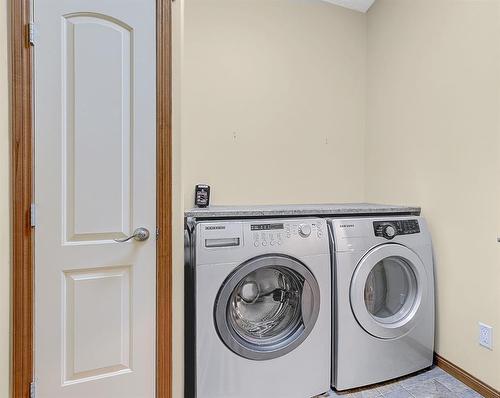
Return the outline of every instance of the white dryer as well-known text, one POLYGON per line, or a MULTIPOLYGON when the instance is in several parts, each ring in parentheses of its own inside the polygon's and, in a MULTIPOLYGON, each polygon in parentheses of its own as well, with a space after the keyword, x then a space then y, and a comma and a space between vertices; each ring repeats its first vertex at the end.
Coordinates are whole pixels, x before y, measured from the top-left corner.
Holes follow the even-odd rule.
POLYGON ((187 294, 194 297, 193 305, 186 315, 192 322, 186 343, 188 348, 186 397, 204 398, 307 398, 323 393, 330 389, 331 359, 331 261, 326 221, 322 219, 301 219, 200 222, 194 226, 191 245, 191 274, 188 278, 194 291, 187 294))
POLYGON ((333 266, 334 282, 334 325, 332 383, 337 390, 344 390, 393 379, 431 366, 433 362, 435 305, 434 300, 434 276, 431 238, 424 219, 420 217, 382 217, 378 218, 337 219, 329 220, 335 246, 333 266))

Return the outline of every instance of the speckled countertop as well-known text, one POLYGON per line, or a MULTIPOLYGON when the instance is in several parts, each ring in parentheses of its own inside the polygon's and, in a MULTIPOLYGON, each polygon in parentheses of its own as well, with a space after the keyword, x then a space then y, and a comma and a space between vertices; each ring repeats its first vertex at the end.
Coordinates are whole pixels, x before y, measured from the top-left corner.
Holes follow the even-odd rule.
POLYGON ((185 212, 185 218, 207 219, 224 218, 239 218, 272 217, 307 216, 330 216, 335 217, 369 215, 380 215, 384 214, 393 215, 419 215, 421 210, 420 207, 414 207, 365 203, 346 203, 344 204, 319 204, 285 205, 225 206, 212 206, 205 208, 194 208, 185 212))

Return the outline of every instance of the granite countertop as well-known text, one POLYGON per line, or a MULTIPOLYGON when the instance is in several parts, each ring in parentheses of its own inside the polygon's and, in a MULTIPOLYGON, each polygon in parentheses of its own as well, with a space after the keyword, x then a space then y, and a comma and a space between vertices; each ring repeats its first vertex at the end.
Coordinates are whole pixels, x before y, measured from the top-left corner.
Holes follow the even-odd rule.
POLYGON ((212 206, 205 208, 194 208, 185 212, 185 218, 207 219, 222 218, 238 218, 304 216, 330 216, 334 217, 345 216, 374 215, 388 214, 391 215, 401 214, 408 215, 420 215, 421 207, 416 207, 363 203, 346 203, 342 204, 312 204, 290 205, 276 205, 220 206, 212 206))

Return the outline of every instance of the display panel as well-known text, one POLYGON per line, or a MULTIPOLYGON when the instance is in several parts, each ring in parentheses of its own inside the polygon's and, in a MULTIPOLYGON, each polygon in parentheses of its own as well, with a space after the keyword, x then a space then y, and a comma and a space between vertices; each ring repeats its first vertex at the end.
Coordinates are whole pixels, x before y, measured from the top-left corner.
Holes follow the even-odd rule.
POLYGON ((254 231, 259 231, 276 230, 280 230, 284 229, 284 224, 282 223, 275 223, 273 224, 255 224, 251 225, 251 230, 254 231))

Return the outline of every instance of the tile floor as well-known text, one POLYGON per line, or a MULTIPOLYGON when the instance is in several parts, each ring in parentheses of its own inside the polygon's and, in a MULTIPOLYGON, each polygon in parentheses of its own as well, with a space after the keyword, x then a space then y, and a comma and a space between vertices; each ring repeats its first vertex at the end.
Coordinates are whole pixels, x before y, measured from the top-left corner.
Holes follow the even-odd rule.
POLYGON ((333 391, 320 397, 364 398, 472 398, 481 397, 483 396, 468 387, 438 367, 434 367, 430 369, 420 372, 416 374, 389 382, 369 387, 342 392, 337 392, 333 391))

